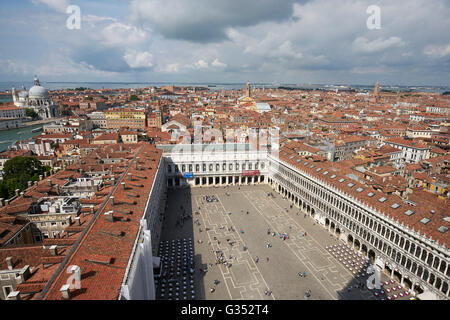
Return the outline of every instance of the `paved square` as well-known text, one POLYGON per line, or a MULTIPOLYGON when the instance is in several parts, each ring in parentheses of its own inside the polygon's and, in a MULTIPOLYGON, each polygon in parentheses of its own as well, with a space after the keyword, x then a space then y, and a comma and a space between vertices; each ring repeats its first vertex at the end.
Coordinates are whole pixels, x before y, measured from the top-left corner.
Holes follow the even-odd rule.
POLYGON ((195 275, 195 299, 247 300, 278 299, 304 299, 305 291, 311 290, 311 299, 377 299, 366 289, 354 289, 348 292, 347 287, 363 282, 355 279, 351 272, 324 248, 328 245, 343 244, 313 220, 303 215, 298 208, 290 208, 290 203, 277 194, 267 185, 216 187, 168 190, 168 201, 161 239, 166 240, 192 238, 194 246, 195 275), (193 215, 181 225, 176 224, 182 213, 193 215), (223 258, 229 265, 217 264, 217 254, 223 254, 223 258), (216 196, 217 201, 206 202, 204 196, 216 196), (277 234, 287 233, 290 237, 284 241, 277 234), (306 277, 299 277, 299 272, 306 272, 306 277), (268 192, 273 192, 275 197, 269 197, 268 192), (271 295, 264 294, 268 290, 272 291, 271 295), (268 234, 268 229, 276 235, 268 234), (201 273, 200 268, 208 272, 201 273), (220 281, 216 286, 215 280, 220 281), (211 287, 216 290, 210 292, 211 287), (304 231, 307 235, 301 236, 304 231))

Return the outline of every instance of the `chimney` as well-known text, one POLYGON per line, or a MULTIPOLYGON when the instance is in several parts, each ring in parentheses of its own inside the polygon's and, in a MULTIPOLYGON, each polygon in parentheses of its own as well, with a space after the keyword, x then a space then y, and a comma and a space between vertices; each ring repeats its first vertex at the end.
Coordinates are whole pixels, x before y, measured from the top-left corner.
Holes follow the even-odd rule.
POLYGON ((125 186, 125 182, 121 182, 122 189, 125 190, 126 189, 125 186))
POLYGON ((57 183, 56 185, 56 191, 57 195, 60 195, 60 187, 57 183))
POLYGON ((43 178, 43 175, 39 175, 39 180, 40 182, 43 178))
POLYGON ((20 292, 18 291, 13 291, 11 292, 10 292, 6 299, 9 300, 21 300, 20 292))
POLYGON ((104 172, 105 171, 105 167, 102 163, 102 171, 104 172))
POLYGON ((7 198, 5 201, 5 206, 8 206, 9 205, 9 201, 7 198))
POLYGON ((81 281, 81 270, 79 266, 75 265, 74 265, 72 266, 71 266, 70 270, 73 276, 74 276, 73 279, 74 280, 76 285, 80 283, 81 281))
POLYGON ((6 265, 7 263, 8 270, 13 270, 13 268, 12 257, 7 257, 6 260, 6 265))
POLYGON ((90 206, 90 213, 93 214, 94 212, 94 206, 90 206))
POLYGON ((38 185, 38 181, 34 181, 34 185, 37 186, 38 185))
POLYGON ((32 186, 33 182, 32 181, 28 181, 28 188, 32 186))
POLYGON ((80 226, 81 225, 80 221, 80 217, 75 217, 74 220, 75 225, 80 226))
POLYGON ((111 202, 111 206, 114 206, 114 196, 111 196, 110 198, 111 202))
POLYGON ((60 289, 61 294, 62 292, 62 298, 65 299, 71 299, 70 288, 70 284, 67 284, 63 285, 60 289))
POLYGON ((132 174, 130 173, 128 173, 128 180, 131 181, 132 181, 132 174))
POLYGON ((25 195, 24 192, 20 192, 20 194, 24 199, 25 195))
POLYGON ((0 198, 0 207, 3 207, 4 205, 4 201, 5 199, 4 198, 0 198))
POLYGON ((49 179, 46 181, 48 182, 48 186, 51 187, 52 187, 52 181, 53 180, 49 179))
POLYGON ((18 197, 20 192, 20 189, 15 189, 15 193, 16 197, 18 197))
POLYGON ((47 172, 45 170, 44 175, 45 179, 47 176, 47 172))
POLYGON ((56 256, 58 254, 57 250, 57 246, 55 245, 51 245, 49 249, 52 256, 56 256))
POLYGON ((105 220, 110 222, 114 222, 114 220, 113 211, 109 211, 104 213, 105 220))

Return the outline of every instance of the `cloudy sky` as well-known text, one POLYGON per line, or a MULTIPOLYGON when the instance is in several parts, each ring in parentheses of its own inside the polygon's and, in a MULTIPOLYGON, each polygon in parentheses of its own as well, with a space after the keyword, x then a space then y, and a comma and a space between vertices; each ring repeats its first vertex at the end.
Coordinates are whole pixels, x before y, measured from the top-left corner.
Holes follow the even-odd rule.
POLYGON ((421 85, 450 85, 450 0, 199 0, 2 0, 0 7, 0 81, 26 81, 36 74, 44 81, 101 81, 150 82, 155 81, 192 82, 325 83, 348 84, 372 84, 378 81, 382 84, 421 85), (381 29, 368 29, 367 22, 371 15, 366 11, 371 4, 380 7, 381 29), (73 22, 66 9, 71 5, 79 6, 81 13, 81 29, 69 29, 66 21, 73 22))

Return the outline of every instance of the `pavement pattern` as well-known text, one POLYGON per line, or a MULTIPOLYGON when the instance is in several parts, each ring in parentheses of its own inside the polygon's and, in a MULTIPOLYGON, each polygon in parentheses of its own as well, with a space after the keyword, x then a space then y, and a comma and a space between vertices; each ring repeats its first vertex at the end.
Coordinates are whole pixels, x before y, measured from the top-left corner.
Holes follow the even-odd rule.
MULTIPOLYGON (((368 275, 358 279, 333 256, 326 250, 326 246, 344 244, 295 206, 291 208, 289 202, 276 193, 267 184, 254 186, 236 186, 183 189, 169 190, 168 195, 168 203, 160 241, 191 238, 194 245, 194 261, 196 270, 194 274, 195 290, 195 300, 261 300, 265 299, 298 300, 310 299, 317 300, 373 300, 378 299, 366 287, 356 289, 355 284, 365 283, 368 275), (183 213, 193 216, 177 226, 177 220, 183 213), (222 253, 229 266, 217 262, 218 252, 222 253), (209 202, 205 201, 205 195, 218 200, 209 202), (278 234, 288 234, 288 239, 283 240, 278 234), (306 290, 311 292, 310 297, 305 297, 306 290), (306 277, 298 276, 305 271, 306 277)), ((382 274, 382 281, 388 278, 382 274)))

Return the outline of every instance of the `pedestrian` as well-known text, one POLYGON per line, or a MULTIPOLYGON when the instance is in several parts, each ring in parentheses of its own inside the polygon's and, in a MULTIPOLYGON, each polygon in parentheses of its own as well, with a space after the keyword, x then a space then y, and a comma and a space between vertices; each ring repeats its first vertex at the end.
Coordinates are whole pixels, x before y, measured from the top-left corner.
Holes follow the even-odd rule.
POLYGON ((260 262, 259 261, 259 257, 257 256, 255 260, 256 263, 260 262))
POLYGON ((269 262, 269 257, 266 257, 266 261, 269 262))

